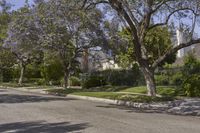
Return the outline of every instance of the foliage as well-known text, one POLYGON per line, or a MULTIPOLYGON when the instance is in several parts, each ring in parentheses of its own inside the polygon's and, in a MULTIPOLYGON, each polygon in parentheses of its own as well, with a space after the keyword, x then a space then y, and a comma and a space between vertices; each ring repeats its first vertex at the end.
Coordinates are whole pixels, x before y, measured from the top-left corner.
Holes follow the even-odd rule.
POLYGON ((128 1, 116 0, 111 0, 107 1, 99 0, 93 0, 93 2, 98 1, 97 3, 106 3, 115 11, 116 15, 121 21, 122 24, 119 26, 124 25, 129 32, 131 37, 132 42, 131 46, 134 48, 135 54, 130 58, 137 57, 135 58, 141 69, 144 75, 146 82, 148 90, 149 90, 148 94, 152 96, 156 96, 156 86, 154 78, 154 74, 155 70, 158 66, 162 66, 169 59, 171 63, 175 60, 170 58, 175 56, 171 56, 177 52, 177 51, 183 48, 196 44, 200 43, 200 38, 194 38, 194 33, 196 24, 199 23, 199 12, 200 14, 199 1, 197 0, 190 0, 192 1, 184 0, 158 0, 160 1, 154 0, 141 0, 143 1, 135 0, 128 1), (168 29, 164 31, 164 30, 169 24, 169 27, 178 21, 178 20, 185 25, 188 25, 185 27, 189 27, 191 34, 188 36, 189 40, 184 42, 180 42, 180 45, 174 46, 164 45, 171 43, 170 34, 168 33, 168 29), (194 21, 190 24, 186 21, 181 21, 186 19, 194 21))
MULTIPOLYGON (((144 41, 145 41, 145 46, 148 52, 149 60, 150 61, 149 63, 151 64, 158 58, 166 52, 166 50, 172 47, 171 36, 169 31, 167 27, 159 27, 152 30, 148 31, 144 41)), ((119 34, 123 39, 127 40, 127 44, 126 46, 127 48, 118 49, 118 54, 117 58, 119 65, 125 68, 130 66, 133 62, 136 62, 135 50, 132 44, 133 43, 131 39, 131 34, 127 29, 123 29, 119 34)), ((175 62, 176 58, 176 54, 173 54, 160 63, 160 66, 162 66, 166 63, 171 64, 175 62)))
POLYGON ((51 81, 57 81, 61 80, 61 79, 63 76, 63 68, 61 62, 58 57, 54 55, 54 56, 51 54, 46 53, 44 58, 44 62, 42 66, 41 64, 40 70, 41 68, 41 74, 44 79, 45 79, 46 83, 49 83, 51 81))
POLYGON ((36 63, 30 63, 32 64, 28 64, 26 68, 26 72, 24 76, 29 79, 32 78, 42 78, 41 73, 41 68, 40 70, 41 64, 39 63, 40 64, 36 63))
POLYGON ((183 72, 182 72, 184 77, 183 88, 185 95, 189 96, 194 97, 200 96, 200 87, 199 89, 200 85, 200 62, 191 52, 189 55, 185 57, 184 61, 183 72))
POLYGON ((171 86, 172 85, 181 86, 183 82, 183 76, 182 72, 178 72, 174 73, 171 77, 170 75, 169 81, 171 86))
POLYGON ((186 96, 193 97, 200 97, 200 75, 198 74, 192 74, 194 75, 190 76, 185 80, 184 80, 183 84, 183 88, 186 96))
MULTIPOLYGON (((171 36, 168 27, 158 27, 151 30, 147 33, 147 34, 145 38, 145 45, 148 52, 148 55, 150 59, 151 64, 157 59, 163 55, 166 51, 167 50, 172 47, 171 36)), ((166 63, 171 64, 175 62, 176 58, 176 53, 167 58, 158 65, 162 66, 166 63)))
POLYGON ((169 76, 164 74, 160 75, 155 75, 156 84, 159 85, 169 85, 169 76))
POLYGON ((41 50, 39 46, 39 41, 38 43, 40 30, 37 26, 37 24, 35 21, 35 17, 33 11, 27 6, 24 7, 14 12, 13 11, 11 21, 9 24, 8 30, 7 31, 8 35, 5 40, 4 42, 4 46, 5 48, 9 48, 16 58, 21 70, 20 73, 19 82, 17 82, 21 85, 23 81, 24 77, 25 70, 27 65, 34 61, 37 61, 41 59, 41 50))
POLYGON ((0 46, 0 76, 2 79, 2 81, 7 82, 12 80, 14 75, 13 74, 14 67, 12 66, 14 66, 16 62, 16 58, 14 56, 10 51, 11 50, 5 49, 0 46))
POLYGON ((200 74, 200 61, 191 53, 189 53, 184 59, 184 64, 183 69, 182 73, 183 71, 183 76, 186 77, 193 74, 200 74))
POLYGON ((70 79, 70 86, 81 86, 81 80, 78 78, 73 76, 71 77, 70 77, 69 81, 70 79))
POLYGON ((139 69, 137 65, 136 64, 130 69, 124 69, 106 70, 98 72, 95 74, 103 76, 110 85, 115 86, 134 86, 138 85, 140 81, 139 80, 143 79, 141 78, 142 76, 139 69))
POLYGON ((0 12, 0 42, 1 44, 0 45, 2 46, 4 40, 7 36, 7 32, 8 24, 11 20, 11 15, 8 13, 4 12, 0 12))
POLYGON ((100 30, 101 22, 103 16, 99 10, 95 9, 91 12, 87 12, 87 10, 83 10, 80 4, 73 0, 56 0, 58 1, 52 0, 48 0, 50 1, 39 3, 36 7, 36 11, 35 15, 37 16, 38 20, 38 26, 42 29, 41 36, 39 40, 42 46, 46 51, 53 52, 57 55, 63 68, 64 86, 67 87, 68 79, 70 75, 75 73, 75 72, 79 66, 78 58, 82 55, 82 51, 86 48, 89 48, 100 42, 100 34, 98 34, 100 30))
POLYGON ((106 79, 104 77, 100 76, 92 76, 94 75, 90 76, 85 80, 83 81, 82 86, 84 88, 88 89, 93 87, 104 86, 107 84, 106 79))
POLYGON ((3 46, 3 43, 6 37, 7 37, 7 31, 9 22, 10 24, 11 18, 11 14, 9 13, 10 5, 5 0, 1 0, 0 3, 1 10, 0 13, 0 81, 2 81, 6 82, 11 81, 13 77, 13 72, 12 74, 13 68, 13 66, 16 62, 16 60, 12 53, 11 53, 9 49, 5 49, 3 46))

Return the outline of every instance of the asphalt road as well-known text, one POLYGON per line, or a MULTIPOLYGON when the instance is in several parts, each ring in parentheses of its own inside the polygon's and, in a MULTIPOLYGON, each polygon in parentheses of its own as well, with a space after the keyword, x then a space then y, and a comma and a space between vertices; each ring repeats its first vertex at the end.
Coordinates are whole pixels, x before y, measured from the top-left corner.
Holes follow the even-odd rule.
POLYGON ((133 109, 115 106, 102 103, 73 99, 42 95, 20 92, 12 90, 6 90, 0 89, 0 133, 72 133, 138 133, 200 133, 200 118, 196 117, 186 116, 188 117, 181 116, 177 116, 164 114, 148 113, 142 113, 139 111, 133 109))

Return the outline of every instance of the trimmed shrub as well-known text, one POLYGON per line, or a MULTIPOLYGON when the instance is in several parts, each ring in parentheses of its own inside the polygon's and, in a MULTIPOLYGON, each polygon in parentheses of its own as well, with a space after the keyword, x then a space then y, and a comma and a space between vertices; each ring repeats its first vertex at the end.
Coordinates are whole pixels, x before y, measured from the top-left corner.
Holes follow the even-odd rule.
POLYGON ((86 81, 83 81, 82 87, 88 89, 94 87, 103 86, 107 84, 106 81, 106 79, 104 77, 100 76, 90 76, 86 79, 84 80, 86 81))
POLYGON ((103 77, 104 77, 104 78, 110 85, 115 86, 137 86, 138 84, 143 85, 143 83, 145 83, 144 79, 140 71, 138 66, 136 65, 134 65, 132 69, 126 70, 128 69, 119 69, 115 70, 117 69, 112 70, 112 69, 101 71, 95 73, 92 75, 99 75, 103 77))
POLYGON ((200 97, 200 75, 196 74, 195 74, 191 76, 186 79, 183 83, 183 87, 185 95, 191 97, 200 97))
POLYGON ((81 80, 78 78, 73 76, 71 77, 70 78, 70 85, 73 86, 81 86, 81 80))

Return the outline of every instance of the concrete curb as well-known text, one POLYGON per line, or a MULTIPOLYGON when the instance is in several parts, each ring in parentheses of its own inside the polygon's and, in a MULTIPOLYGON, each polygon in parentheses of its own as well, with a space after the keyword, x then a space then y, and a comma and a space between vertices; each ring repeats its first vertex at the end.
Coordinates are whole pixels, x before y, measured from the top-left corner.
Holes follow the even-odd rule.
POLYGON ((150 104, 142 103, 137 103, 128 101, 116 100, 107 99, 92 97, 85 96, 81 96, 73 95, 70 94, 66 96, 66 97, 78 99, 83 100, 87 100, 96 102, 100 102, 109 104, 118 105, 128 106, 130 107, 145 108, 150 107, 150 104))

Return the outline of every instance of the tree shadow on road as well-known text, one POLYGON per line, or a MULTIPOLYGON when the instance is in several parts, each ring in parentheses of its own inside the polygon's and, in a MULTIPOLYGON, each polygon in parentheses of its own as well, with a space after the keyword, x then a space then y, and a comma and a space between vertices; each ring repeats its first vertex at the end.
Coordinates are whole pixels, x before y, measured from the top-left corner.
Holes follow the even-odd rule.
POLYGON ((0 88, 0 92, 7 92, 7 90, 1 89, 0 88))
POLYGON ((1 124, 0 127, 0 132, 2 133, 6 132, 4 133, 65 133, 74 132, 81 133, 81 130, 83 130, 89 127, 89 125, 88 123, 72 124, 70 122, 54 123, 47 123, 43 121, 35 121, 31 122, 19 122, 13 123, 1 124))
POLYGON ((29 95, 12 94, 11 94, 0 94, 0 104, 3 103, 11 104, 12 103, 25 103, 40 102, 56 101, 58 101, 62 100, 63 101, 74 100, 76 99, 68 98, 61 98, 57 97, 45 96, 29 95))

